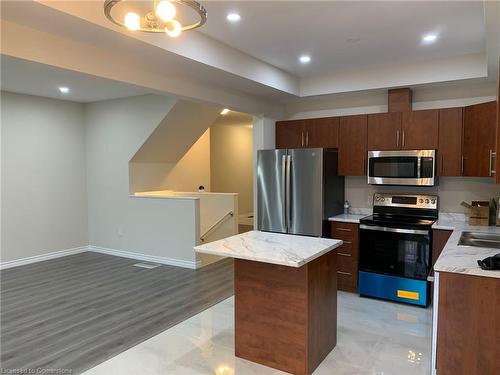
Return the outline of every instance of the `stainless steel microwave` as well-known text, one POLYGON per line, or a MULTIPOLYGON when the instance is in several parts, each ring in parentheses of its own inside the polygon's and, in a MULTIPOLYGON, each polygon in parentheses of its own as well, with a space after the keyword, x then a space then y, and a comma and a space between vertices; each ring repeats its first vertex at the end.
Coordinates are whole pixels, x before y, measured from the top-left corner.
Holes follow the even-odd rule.
POLYGON ((377 185, 400 185, 423 186, 434 186, 437 182, 437 178, 435 178, 435 150, 401 150, 397 151, 368 151, 368 167, 367 172, 368 184, 377 185))

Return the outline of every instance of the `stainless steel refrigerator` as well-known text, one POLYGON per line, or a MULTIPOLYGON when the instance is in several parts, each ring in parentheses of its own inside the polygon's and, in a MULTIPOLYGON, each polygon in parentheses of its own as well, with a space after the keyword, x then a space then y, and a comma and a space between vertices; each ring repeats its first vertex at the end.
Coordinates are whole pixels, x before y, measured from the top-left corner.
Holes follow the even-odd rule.
POLYGON ((257 155, 257 216, 258 230, 320 237, 329 235, 328 217, 342 213, 344 200, 344 177, 338 175, 338 150, 332 149, 311 148, 313 149, 294 149, 260 150, 257 155))

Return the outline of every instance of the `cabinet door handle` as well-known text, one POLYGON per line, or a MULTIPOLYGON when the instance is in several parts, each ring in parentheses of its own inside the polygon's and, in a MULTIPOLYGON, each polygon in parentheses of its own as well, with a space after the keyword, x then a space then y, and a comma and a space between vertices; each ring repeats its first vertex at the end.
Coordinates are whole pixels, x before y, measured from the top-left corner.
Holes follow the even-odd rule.
POLYGON ((302 130, 301 135, 301 147, 304 147, 304 133, 302 130))
POLYGON ((336 228, 337 230, 342 231, 348 232, 352 232, 352 230, 351 229, 341 228, 336 228))
POLYGON ((353 255, 346 253, 342 253, 338 252, 337 254, 341 256, 351 257, 353 255))
POLYGON ((491 176, 496 173, 494 169, 493 168, 493 161, 494 157, 496 160, 496 152, 494 152, 491 148, 489 151, 489 175, 491 176))
POLYGON ((352 275, 352 274, 348 272, 338 271, 336 272, 339 274, 344 275, 348 275, 348 276, 352 275))
POLYGON ((352 242, 350 241, 343 241, 343 244, 352 244, 352 242))
POLYGON ((309 144, 309 133, 310 132, 306 131, 306 145, 308 148, 309 144))
POLYGON ((397 148, 399 148, 399 144, 400 132, 401 131, 397 130, 396 135, 397 144, 397 148))
POLYGON ((461 161, 461 175, 465 174, 464 173, 464 158, 465 160, 464 156, 462 156, 461 161))
POLYGON ((406 146, 405 145, 405 132, 403 129, 402 134, 402 147, 406 146))

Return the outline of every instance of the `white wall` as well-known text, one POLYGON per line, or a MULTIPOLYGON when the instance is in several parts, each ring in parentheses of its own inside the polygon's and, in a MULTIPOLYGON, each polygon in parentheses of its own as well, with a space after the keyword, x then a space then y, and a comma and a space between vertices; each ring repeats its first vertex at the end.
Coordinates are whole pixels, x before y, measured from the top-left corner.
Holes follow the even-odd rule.
POLYGON ((210 191, 211 187, 210 164, 210 130, 208 129, 203 134, 177 163, 153 163, 129 162, 130 184, 130 193, 158 190, 197 191, 200 185, 205 186, 206 191, 210 191))
POLYGON ((210 151, 211 181, 211 188, 213 192, 238 193, 238 201, 240 213, 244 214, 253 212, 253 132, 251 122, 245 125, 241 124, 225 124, 216 122, 211 129, 210 151))
POLYGON ((2 210, 1 261, 6 262, 18 259, 38 256, 53 252, 75 248, 88 245, 87 196, 85 177, 85 142, 84 109, 83 105, 59 100, 1 92, 2 106, 1 115, 2 137, 1 194, 2 210))

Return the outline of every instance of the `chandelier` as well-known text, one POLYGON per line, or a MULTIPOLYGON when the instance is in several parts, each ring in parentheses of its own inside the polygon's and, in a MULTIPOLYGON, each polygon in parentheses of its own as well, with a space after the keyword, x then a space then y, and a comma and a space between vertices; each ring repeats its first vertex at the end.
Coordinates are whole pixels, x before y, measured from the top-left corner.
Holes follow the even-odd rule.
POLYGON ((205 8, 201 4, 196 1, 186 0, 150 0, 146 1, 142 0, 106 0, 104 4, 104 13, 107 18, 115 24, 133 31, 138 31, 154 33, 164 33, 171 37, 177 37, 184 31, 191 30, 202 26, 207 21, 207 13, 205 8))

